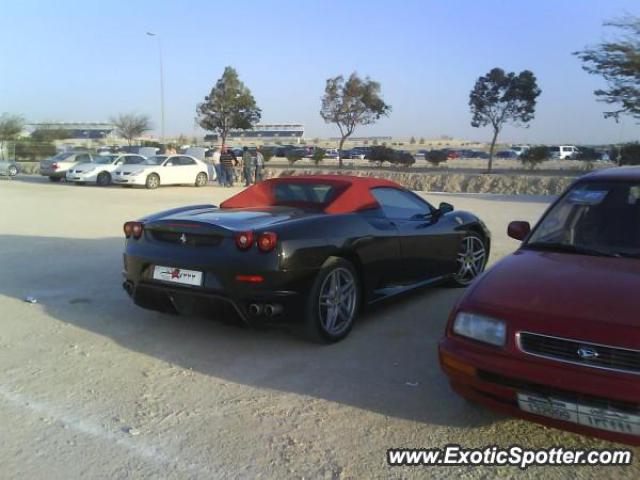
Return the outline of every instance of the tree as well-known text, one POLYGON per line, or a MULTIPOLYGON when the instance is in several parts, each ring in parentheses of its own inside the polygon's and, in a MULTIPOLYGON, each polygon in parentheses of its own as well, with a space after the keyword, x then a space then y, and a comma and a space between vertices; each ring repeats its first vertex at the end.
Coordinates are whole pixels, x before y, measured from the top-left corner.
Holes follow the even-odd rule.
POLYGON ((24 121, 22 117, 18 115, 12 115, 4 112, 0 117, 0 154, 4 159, 4 145, 5 141, 15 140, 22 131, 24 126, 24 121))
POLYGON ((235 69, 231 67, 226 67, 221 78, 216 83, 202 103, 198 104, 196 108, 197 116, 196 121, 204 129, 208 131, 217 132, 224 145, 230 129, 250 129, 261 119, 261 111, 257 106, 255 99, 248 88, 241 82, 235 69))
POLYGON ((391 107, 384 102, 380 96, 380 84, 368 78, 362 79, 354 71, 346 82, 341 74, 326 81, 325 92, 322 103, 320 114, 326 123, 333 123, 338 126, 341 137, 338 149, 339 154, 338 158, 339 168, 342 168, 342 157, 340 153, 347 138, 352 135, 357 126, 373 124, 382 117, 389 114, 391 107))
POLYGON ((425 139, 422 137, 420 137, 419 142, 420 145, 424 145, 425 143, 425 139))
POLYGON ((583 61, 583 69, 589 73, 603 76, 607 83, 607 89, 598 89, 594 93, 599 100, 605 103, 619 106, 618 110, 605 112, 605 117, 612 117, 617 120, 620 114, 628 114, 636 118, 640 118, 640 17, 628 15, 622 19, 606 22, 605 26, 614 27, 627 34, 609 42, 604 42, 594 47, 589 48, 573 53, 583 61))
POLYGON ((131 145, 133 140, 139 137, 147 131, 151 130, 151 123, 149 117, 146 115, 140 115, 132 113, 128 114, 121 114, 111 120, 111 121, 116 127, 116 134, 127 140, 129 145, 131 145))
POLYGON ((416 140, 414 136, 413 135, 410 139, 410 144, 412 145, 416 144, 416 140))
POLYGON ((526 126, 534 117, 537 98, 541 92, 537 85, 536 78, 531 71, 525 70, 516 75, 514 72, 507 73, 499 68, 494 68, 487 74, 478 78, 474 87, 470 94, 469 104, 471 108, 472 117, 471 126, 476 127, 491 125, 493 129, 493 133, 488 164, 488 172, 491 172, 495 145, 499 134, 505 124, 510 123, 526 126))

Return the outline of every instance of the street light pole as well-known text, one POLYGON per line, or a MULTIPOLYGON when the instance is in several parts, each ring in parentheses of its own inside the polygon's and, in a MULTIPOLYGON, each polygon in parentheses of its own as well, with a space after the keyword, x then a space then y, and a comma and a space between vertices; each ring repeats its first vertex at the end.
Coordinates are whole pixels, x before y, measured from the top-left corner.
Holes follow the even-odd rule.
POLYGON ((158 43, 159 58, 160 74, 160 93, 161 115, 161 133, 160 137, 161 143, 164 143, 165 135, 165 119, 164 96, 164 84, 163 63, 162 48, 161 37, 156 34, 152 32, 147 32, 146 35, 152 37, 157 37, 158 43))

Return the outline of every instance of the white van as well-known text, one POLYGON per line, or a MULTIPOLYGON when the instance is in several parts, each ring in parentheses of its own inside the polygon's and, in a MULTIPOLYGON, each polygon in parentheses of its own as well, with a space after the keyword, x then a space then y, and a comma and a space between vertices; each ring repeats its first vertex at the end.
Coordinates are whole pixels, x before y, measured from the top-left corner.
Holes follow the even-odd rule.
POLYGON ((577 147, 570 145, 563 145, 559 146, 555 146, 549 147, 550 157, 553 158, 562 160, 567 159, 574 159, 578 157, 579 151, 577 147))

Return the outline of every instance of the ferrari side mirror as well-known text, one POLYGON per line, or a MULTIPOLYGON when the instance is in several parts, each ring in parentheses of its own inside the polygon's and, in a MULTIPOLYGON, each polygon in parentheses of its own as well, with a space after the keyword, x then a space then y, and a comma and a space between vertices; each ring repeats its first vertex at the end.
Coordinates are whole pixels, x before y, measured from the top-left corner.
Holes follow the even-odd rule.
POLYGON ((441 202, 439 205, 438 209, 438 213, 441 215, 454 211, 454 206, 450 204, 445 202, 441 202))

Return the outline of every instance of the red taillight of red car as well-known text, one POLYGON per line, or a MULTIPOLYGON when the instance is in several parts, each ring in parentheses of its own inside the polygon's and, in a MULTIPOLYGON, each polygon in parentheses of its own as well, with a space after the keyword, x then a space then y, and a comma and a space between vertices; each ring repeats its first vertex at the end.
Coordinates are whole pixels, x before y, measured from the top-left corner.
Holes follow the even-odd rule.
POLYGON ((138 239, 141 237, 143 230, 143 224, 140 222, 126 222, 123 227, 124 233, 126 238, 131 238, 138 239))
POLYGON ((269 252, 275 249, 277 242, 277 234, 273 232, 265 232, 258 235, 257 244, 259 250, 263 252, 269 252))
POLYGON ((58 164, 54 162, 54 163, 51 164, 51 168, 54 170, 57 170, 59 168, 58 164))
POLYGON ((250 249, 253 244, 254 240, 254 234, 251 230, 246 232, 240 232, 235 235, 235 241, 237 248, 244 251, 250 249))

